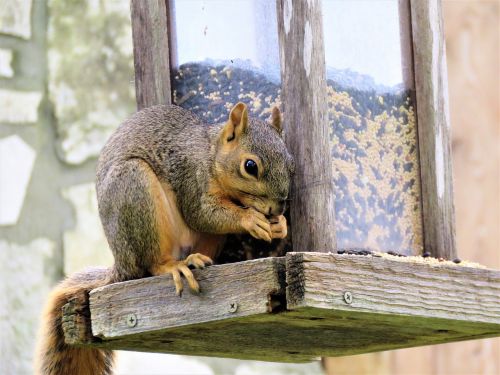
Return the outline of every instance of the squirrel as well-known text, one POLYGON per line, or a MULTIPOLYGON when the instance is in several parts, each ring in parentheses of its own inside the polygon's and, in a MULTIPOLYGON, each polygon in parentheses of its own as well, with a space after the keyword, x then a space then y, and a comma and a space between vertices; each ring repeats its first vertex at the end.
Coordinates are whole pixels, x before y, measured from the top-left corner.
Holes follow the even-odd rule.
POLYGON ((172 274, 177 295, 181 295, 183 288, 182 274, 192 292, 199 293, 199 286, 189 267, 202 268, 213 263, 217 257, 227 234, 246 233, 268 242, 287 237, 287 224, 283 214, 294 169, 294 162, 281 137, 282 129, 281 113, 277 107, 273 109, 270 123, 250 118, 245 104, 239 103, 232 108, 226 123, 214 125, 205 124, 191 112, 174 105, 157 105, 137 112, 119 126, 105 145, 98 160, 96 188, 99 214, 115 263, 110 269, 90 269, 71 276, 62 282, 51 294, 43 315, 35 363, 36 373, 40 375, 85 375, 112 374, 113 354, 110 350, 76 347, 65 344, 62 326, 62 308, 72 296, 112 283, 151 276, 172 274))

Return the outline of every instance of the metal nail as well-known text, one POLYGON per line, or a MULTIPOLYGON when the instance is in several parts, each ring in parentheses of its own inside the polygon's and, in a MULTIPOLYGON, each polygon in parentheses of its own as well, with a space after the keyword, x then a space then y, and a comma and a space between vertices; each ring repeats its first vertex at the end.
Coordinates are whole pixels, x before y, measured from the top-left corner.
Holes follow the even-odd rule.
POLYGON ((351 292, 345 292, 343 296, 344 300, 347 304, 352 304, 353 300, 353 296, 351 292))
POLYGON ((138 321, 136 315, 132 313, 127 315, 127 326, 131 328, 136 326, 138 321))
POLYGON ((235 302, 231 302, 233 303, 230 303, 229 311, 230 313, 234 313, 236 312, 238 308, 238 304, 235 302))

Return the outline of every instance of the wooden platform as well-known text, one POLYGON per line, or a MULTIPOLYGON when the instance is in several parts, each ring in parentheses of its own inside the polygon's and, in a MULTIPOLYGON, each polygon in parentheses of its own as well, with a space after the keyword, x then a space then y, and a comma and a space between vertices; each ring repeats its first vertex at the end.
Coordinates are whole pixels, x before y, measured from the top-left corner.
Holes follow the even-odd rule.
POLYGON ((317 253, 290 253, 284 258, 270 258, 211 267, 195 273, 202 291, 198 296, 186 291, 181 298, 176 296, 171 276, 154 277, 110 285, 92 291, 89 299, 78 295, 64 307, 64 328, 67 342, 78 345, 89 345, 114 349, 291 362, 305 362, 320 356, 338 356, 489 337, 500 336, 500 271, 467 267, 453 264, 386 256, 382 257, 317 253))

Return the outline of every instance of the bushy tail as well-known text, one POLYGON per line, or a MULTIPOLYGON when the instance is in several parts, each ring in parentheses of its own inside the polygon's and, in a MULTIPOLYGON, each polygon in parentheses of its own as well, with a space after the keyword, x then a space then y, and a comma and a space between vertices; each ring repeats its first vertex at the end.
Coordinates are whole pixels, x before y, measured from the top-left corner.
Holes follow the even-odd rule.
POLYGON ((83 292, 87 293, 92 289, 109 284, 110 269, 100 268, 94 268, 75 274, 66 279, 53 290, 46 305, 43 315, 38 340, 35 361, 35 375, 112 375, 113 355, 112 351, 107 350, 70 346, 65 343, 62 325, 62 307, 67 303, 69 298, 83 292))

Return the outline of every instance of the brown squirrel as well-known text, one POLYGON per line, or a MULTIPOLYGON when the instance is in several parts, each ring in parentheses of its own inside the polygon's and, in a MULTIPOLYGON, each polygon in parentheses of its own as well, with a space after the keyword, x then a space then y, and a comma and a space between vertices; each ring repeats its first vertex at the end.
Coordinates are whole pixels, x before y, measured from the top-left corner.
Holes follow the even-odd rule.
POLYGON ((273 108, 271 124, 249 118, 246 105, 240 102, 233 107, 225 124, 207 125, 192 113, 174 105, 161 105, 148 108, 134 114, 117 129, 102 150, 97 167, 97 193, 99 213, 115 262, 111 269, 91 269, 71 276, 60 284, 52 293, 44 313, 35 367, 38 375, 92 375, 112 373, 113 353, 107 350, 73 347, 65 344, 62 328, 62 308, 71 296, 111 283, 169 273, 173 276, 177 295, 183 291, 182 274, 193 292, 199 292, 199 286, 189 267, 202 268, 216 258, 224 240, 224 235, 232 233, 248 233, 255 237, 269 242, 273 239, 287 237, 287 224, 283 214, 293 172, 294 163, 281 137, 282 127, 280 110, 273 108))

